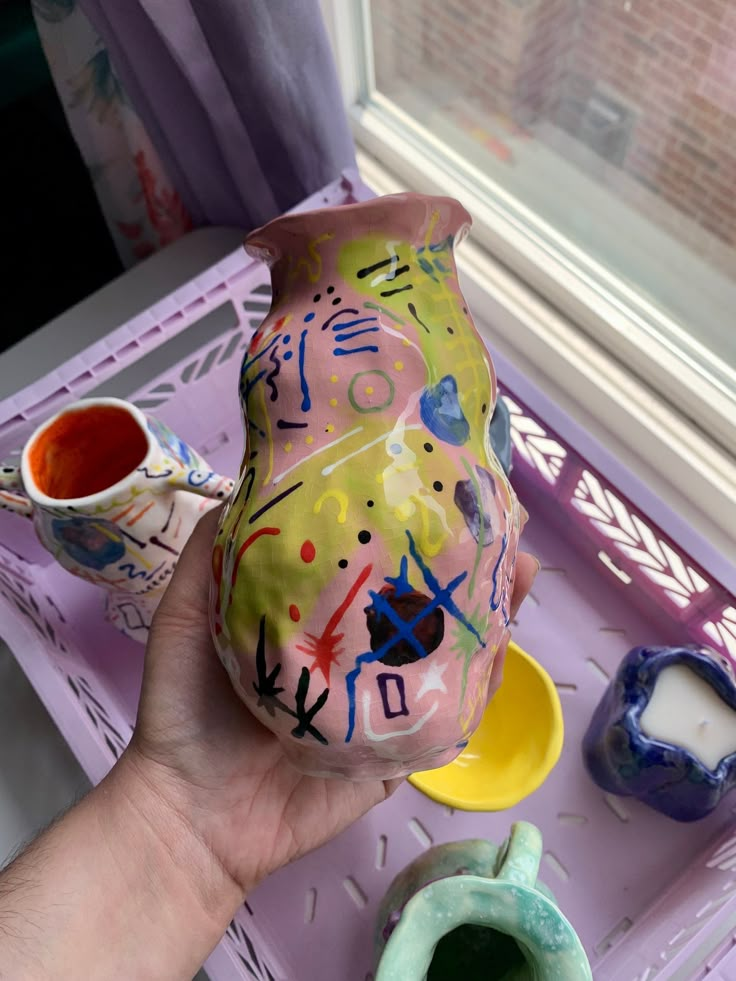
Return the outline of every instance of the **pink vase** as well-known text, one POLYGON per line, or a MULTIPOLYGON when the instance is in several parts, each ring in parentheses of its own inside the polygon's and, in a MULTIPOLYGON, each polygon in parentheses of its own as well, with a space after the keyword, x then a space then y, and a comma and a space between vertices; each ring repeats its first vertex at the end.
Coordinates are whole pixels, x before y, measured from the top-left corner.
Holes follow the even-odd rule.
POLYGON ((493 367, 459 290, 453 248, 469 229, 470 215, 453 199, 404 193, 359 204, 283 217, 248 236, 246 250, 270 264, 273 288, 272 309, 252 341, 242 368, 240 392, 246 427, 246 451, 236 492, 224 512, 213 556, 212 625, 219 653, 242 699, 259 720, 276 733, 293 765, 307 773, 383 779, 445 764, 459 753, 482 717, 493 660, 509 618, 510 590, 519 530, 518 501, 491 449, 488 427, 497 396, 493 367))

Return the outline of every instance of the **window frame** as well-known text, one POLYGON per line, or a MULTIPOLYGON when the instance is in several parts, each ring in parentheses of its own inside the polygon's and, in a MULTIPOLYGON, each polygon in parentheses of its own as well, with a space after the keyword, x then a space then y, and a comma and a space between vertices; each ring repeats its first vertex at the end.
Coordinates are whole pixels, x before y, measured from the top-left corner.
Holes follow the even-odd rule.
POLYGON ((457 254, 464 289, 484 337, 647 483, 668 505, 736 563, 736 371, 720 374, 721 363, 658 309, 528 211, 521 221, 522 206, 388 98, 375 90, 369 0, 320 0, 365 181, 379 194, 408 188, 459 197, 474 217, 473 234, 457 254), (665 338, 678 331, 684 338, 684 352, 665 338))

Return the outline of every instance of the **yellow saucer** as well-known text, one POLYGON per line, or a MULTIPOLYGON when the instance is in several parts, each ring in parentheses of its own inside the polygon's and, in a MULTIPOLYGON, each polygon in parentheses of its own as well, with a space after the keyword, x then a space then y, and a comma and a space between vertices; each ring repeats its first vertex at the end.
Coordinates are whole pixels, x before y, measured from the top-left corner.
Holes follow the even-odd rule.
POLYGON ((503 682, 466 747, 453 762, 441 768, 415 773, 408 778, 415 787, 436 801, 460 809, 472 811, 498 811, 510 808, 529 795, 542 784, 558 760, 562 749, 564 734, 563 716, 558 693, 550 676, 534 659, 514 643, 510 643, 507 651, 503 682))

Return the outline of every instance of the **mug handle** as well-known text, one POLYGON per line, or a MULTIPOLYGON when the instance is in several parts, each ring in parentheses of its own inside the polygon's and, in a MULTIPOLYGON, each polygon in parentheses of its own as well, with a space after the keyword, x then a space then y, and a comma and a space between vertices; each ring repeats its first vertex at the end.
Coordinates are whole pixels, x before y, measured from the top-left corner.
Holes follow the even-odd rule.
POLYGON ((175 471, 168 476, 167 483, 175 489, 185 491, 215 500, 226 501, 230 496, 233 490, 235 482, 231 479, 211 471, 191 469, 181 469, 175 471))
POLYGON ((24 491, 19 467, 3 463, 0 467, 0 508, 10 510, 27 518, 31 518, 33 513, 33 507, 32 503, 24 491))
POLYGON ((512 824, 511 832, 499 851, 496 863, 496 879, 535 888, 541 859, 543 846, 541 833, 537 827, 524 821, 512 824))

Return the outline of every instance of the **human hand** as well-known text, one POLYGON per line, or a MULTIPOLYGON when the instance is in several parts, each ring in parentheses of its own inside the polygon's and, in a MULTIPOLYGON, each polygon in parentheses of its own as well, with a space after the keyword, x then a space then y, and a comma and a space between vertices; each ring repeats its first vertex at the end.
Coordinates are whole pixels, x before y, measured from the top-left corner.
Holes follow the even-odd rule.
MULTIPOLYGON (((268 874, 329 840, 378 803, 386 799, 401 781, 349 781, 308 777, 295 770, 286 759, 277 738, 243 706, 217 656, 211 640, 208 618, 210 559, 218 512, 210 512, 201 520, 181 556, 173 578, 155 616, 148 645, 137 727, 125 763, 161 801, 160 813, 172 812, 178 825, 192 831, 194 847, 205 849, 206 857, 192 864, 203 868, 214 862, 241 899, 268 874)), ((518 553, 511 607, 512 619, 530 588, 539 565, 531 555, 518 553)), ((490 685, 489 698, 500 684, 507 637, 496 657, 490 685)))

